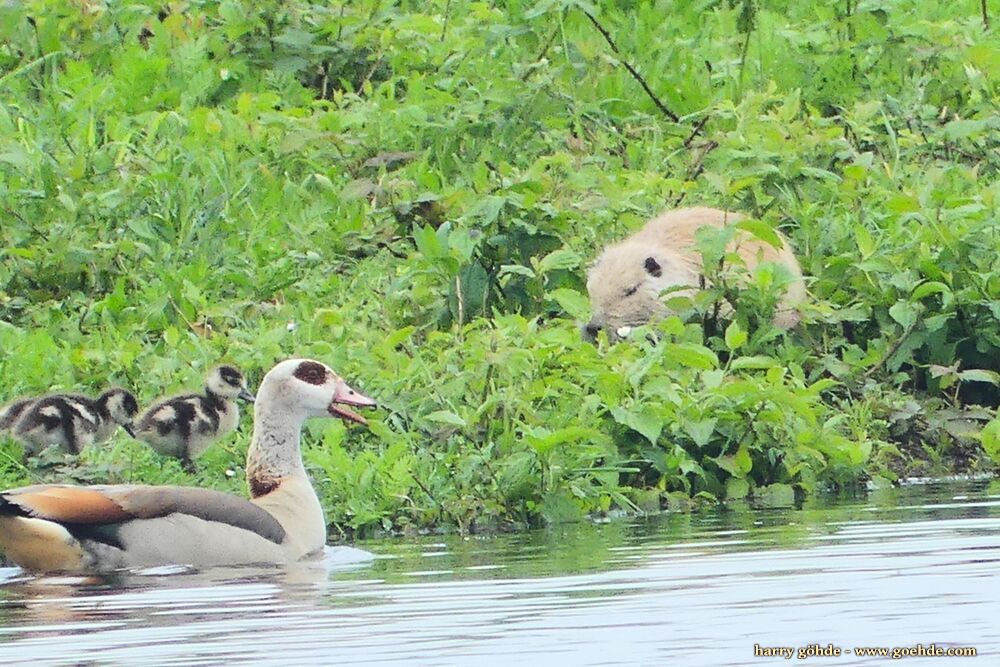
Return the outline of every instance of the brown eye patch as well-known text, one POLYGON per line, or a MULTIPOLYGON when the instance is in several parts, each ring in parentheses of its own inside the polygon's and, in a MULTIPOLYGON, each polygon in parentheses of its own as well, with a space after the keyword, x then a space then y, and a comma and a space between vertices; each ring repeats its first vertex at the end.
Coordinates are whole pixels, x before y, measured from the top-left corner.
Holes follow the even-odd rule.
POLYGON ((328 372, 325 366, 317 362, 311 361, 306 361, 299 364, 293 374, 298 379, 310 384, 317 385, 321 385, 325 383, 327 379, 328 372))

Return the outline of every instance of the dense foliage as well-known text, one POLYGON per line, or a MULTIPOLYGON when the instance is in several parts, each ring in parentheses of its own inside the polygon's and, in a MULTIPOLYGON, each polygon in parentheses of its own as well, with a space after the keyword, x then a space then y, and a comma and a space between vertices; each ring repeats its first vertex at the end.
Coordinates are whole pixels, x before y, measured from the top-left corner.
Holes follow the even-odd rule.
MULTIPOLYGON (((694 499, 790 503, 794 495, 911 473, 988 469, 1000 458, 1000 218, 1000 41, 981 2, 720 0, 604 3, 569 0, 339 2, 33 0, 0 4, 0 399, 63 388, 95 391, 110 382, 131 386, 145 402, 169 390, 198 386, 206 369, 223 358, 241 366, 255 382, 278 359, 294 355, 322 359, 383 405, 367 431, 329 420, 309 424, 306 457, 332 523, 341 531, 518 525, 571 519, 593 512, 684 506, 694 499), (774 295, 765 272, 736 301, 735 319, 717 322, 713 301, 733 297, 724 286, 691 304, 692 318, 668 320, 617 345, 583 343, 576 324, 589 316, 583 281, 587 263, 600 248, 666 207, 697 203, 743 211, 789 235, 811 283, 804 325, 786 335, 767 324, 774 295)), ((3 439, 0 479, 6 486, 41 479, 197 483, 240 491, 249 418, 240 434, 204 456, 196 480, 124 435, 70 463, 51 455, 22 466, 19 446, 3 439)))

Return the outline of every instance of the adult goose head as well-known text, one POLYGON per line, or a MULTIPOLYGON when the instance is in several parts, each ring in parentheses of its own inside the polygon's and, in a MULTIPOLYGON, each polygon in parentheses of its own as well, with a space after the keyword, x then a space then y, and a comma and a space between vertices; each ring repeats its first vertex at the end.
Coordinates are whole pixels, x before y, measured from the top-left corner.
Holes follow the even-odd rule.
POLYGON ((331 369, 318 361, 294 359, 279 363, 264 378, 256 396, 254 433, 247 460, 247 477, 251 492, 251 500, 207 489, 165 486, 87 486, 38 485, 0 492, 0 547, 12 561, 29 570, 87 572, 171 564, 187 564, 198 566, 293 562, 321 549, 325 544, 326 526, 322 508, 306 474, 301 458, 300 434, 303 421, 312 416, 335 416, 365 424, 365 420, 350 408, 375 406, 375 401, 353 390, 331 369))

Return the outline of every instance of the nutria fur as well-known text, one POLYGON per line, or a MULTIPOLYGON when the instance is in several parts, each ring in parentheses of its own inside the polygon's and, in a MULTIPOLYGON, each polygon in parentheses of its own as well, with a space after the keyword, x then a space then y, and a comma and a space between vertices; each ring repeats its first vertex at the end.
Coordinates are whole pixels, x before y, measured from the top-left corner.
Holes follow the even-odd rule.
MULTIPOLYGON (((667 289, 681 287, 670 292, 673 296, 689 296, 704 283, 702 257, 696 246, 695 232, 703 226, 721 227, 743 219, 741 214, 706 207, 673 210, 660 214, 631 236, 605 249, 590 269, 587 282, 592 308, 592 319, 584 328, 584 336, 592 339, 603 328, 611 340, 618 340, 620 330, 653 322, 671 314, 660 296, 667 289)), ((790 271, 791 279, 778 305, 774 320, 776 326, 786 329, 796 326, 800 318, 796 308, 806 297, 800 265, 790 249, 787 239, 778 233, 783 246, 779 249, 745 232, 738 232, 728 249, 740 255, 750 273, 762 262, 775 262, 790 271)))

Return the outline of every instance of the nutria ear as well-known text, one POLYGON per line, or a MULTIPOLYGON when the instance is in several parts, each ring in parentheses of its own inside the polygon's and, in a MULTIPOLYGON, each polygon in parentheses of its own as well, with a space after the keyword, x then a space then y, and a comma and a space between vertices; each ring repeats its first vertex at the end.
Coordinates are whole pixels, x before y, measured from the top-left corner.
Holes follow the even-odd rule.
POLYGON ((659 263, 652 257, 647 257, 644 262, 645 269, 648 273, 654 277, 661 277, 662 273, 661 267, 659 263))

